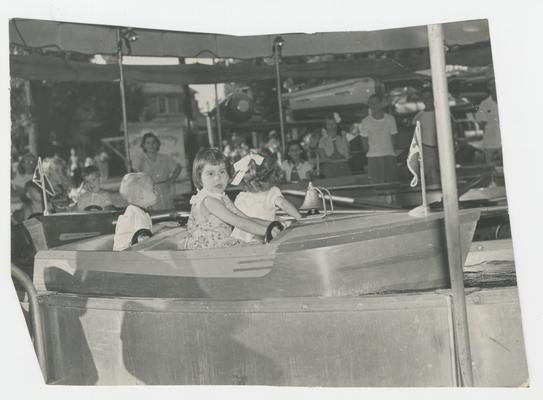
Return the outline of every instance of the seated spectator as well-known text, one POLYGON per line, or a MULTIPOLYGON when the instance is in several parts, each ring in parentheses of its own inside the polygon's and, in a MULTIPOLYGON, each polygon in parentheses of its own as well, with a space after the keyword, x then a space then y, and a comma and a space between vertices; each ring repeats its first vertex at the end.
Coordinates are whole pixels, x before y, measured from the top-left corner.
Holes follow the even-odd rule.
POLYGON ((41 189, 31 180, 26 182, 24 189, 23 214, 23 219, 27 219, 36 215, 42 214, 44 210, 43 201, 43 194, 41 189))
POLYGON ((101 177, 99 169, 95 166, 87 166, 82 170, 83 184, 83 190, 77 201, 76 208, 78 211, 101 210, 108 208, 113 208, 111 197, 109 193, 101 189, 101 177))
POLYGON ((325 131, 319 142, 319 147, 321 167, 322 172, 325 178, 328 178, 342 176, 349 176, 351 173, 348 165, 349 155, 349 146, 345 137, 337 134, 337 123, 332 119, 328 119, 326 122, 326 126, 325 131))
POLYGON ((269 156, 276 162, 281 166, 282 160, 282 155, 280 150, 281 144, 280 137, 278 133, 274 130, 269 133, 267 141, 261 151, 262 155, 269 156))
POLYGON ((25 190, 25 185, 28 181, 32 180, 33 175, 36 167, 37 161, 36 157, 31 153, 26 153, 21 157, 16 169, 15 174, 11 182, 12 186, 16 193, 20 196, 24 196, 25 190))
POLYGON ((106 180, 109 178, 109 156, 107 152, 103 146, 101 146, 99 150, 98 154, 95 155, 94 160, 94 164, 99 168, 101 176, 101 179, 106 180))
POLYGON ((243 157, 249 153, 249 149, 242 137, 235 132, 233 132, 230 142, 225 146, 224 151, 224 155, 229 158, 232 163, 236 162, 243 157))
POLYGON ((70 200, 68 196, 71 190, 72 185, 68 177, 66 164, 64 160, 56 154, 52 157, 45 158, 42 163, 44 172, 47 176, 55 193, 49 204, 55 212, 65 211, 69 211, 70 200))
POLYGON ((284 177, 287 182, 297 182, 303 180, 311 180, 313 175, 313 167, 306 159, 305 153, 301 145, 298 141, 290 141, 287 145, 287 151, 286 160, 281 164, 281 168, 284 172, 284 177))

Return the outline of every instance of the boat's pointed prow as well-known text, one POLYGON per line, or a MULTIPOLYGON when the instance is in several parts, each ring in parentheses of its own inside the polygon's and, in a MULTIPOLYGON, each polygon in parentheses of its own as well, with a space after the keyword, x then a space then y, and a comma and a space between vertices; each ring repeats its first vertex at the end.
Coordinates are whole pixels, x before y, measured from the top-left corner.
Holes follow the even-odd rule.
POLYGON ((408 214, 409 216, 416 217, 421 218, 419 217, 424 217, 428 216, 430 212, 430 208, 427 206, 421 205, 409 211, 408 214))

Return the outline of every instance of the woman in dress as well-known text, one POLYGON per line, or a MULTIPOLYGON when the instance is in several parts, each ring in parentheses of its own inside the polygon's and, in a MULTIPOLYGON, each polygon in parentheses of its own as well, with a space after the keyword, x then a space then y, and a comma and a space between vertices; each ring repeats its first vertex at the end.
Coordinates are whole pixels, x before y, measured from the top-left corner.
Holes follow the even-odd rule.
POLYGON ((157 200, 153 208, 159 210, 174 209, 174 195, 173 186, 181 171, 181 166, 171 157, 167 155, 159 153, 161 143, 157 136, 151 131, 143 135, 141 145, 143 153, 134 159, 134 169, 138 172, 143 172, 151 176, 155 185, 157 196, 157 200))

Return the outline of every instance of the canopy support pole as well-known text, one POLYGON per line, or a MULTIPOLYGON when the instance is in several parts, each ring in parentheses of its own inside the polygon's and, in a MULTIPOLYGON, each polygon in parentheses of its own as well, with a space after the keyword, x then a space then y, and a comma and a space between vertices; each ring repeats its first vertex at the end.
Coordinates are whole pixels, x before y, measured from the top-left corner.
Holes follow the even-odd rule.
POLYGON ((439 157, 444 204, 449 271, 451 281, 454 334, 462 386, 473 387, 472 359, 471 355, 463 273, 462 248, 458 211, 458 200, 455 165, 453 136, 451 126, 445 63, 445 54, 442 24, 428 25, 428 34, 432 80, 435 107, 439 157))
POLYGON ((28 144, 29 152, 36 156, 38 155, 38 138, 36 133, 34 117, 33 112, 33 100, 30 80, 25 79, 24 83, 25 95, 25 100, 28 111, 30 118, 28 129, 28 144))
POLYGON ((211 121, 209 114, 206 114, 205 116, 206 120, 206 124, 208 136, 208 139, 210 147, 212 148, 216 147, 215 145, 214 138, 211 121))
POLYGON ((275 73, 276 71, 276 88, 277 94, 278 108, 280 127, 281 138, 282 152, 284 155, 286 152, 286 142, 284 124, 281 94, 280 66, 280 50, 283 45, 283 40, 281 37, 277 37, 274 41, 273 45, 274 47, 275 73))
MULTIPOLYGON (((217 146, 222 152, 222 141, 223 143, 222 134, 222 129, 221 120, 220 107, 218 95, 218 90, 217 83, 214 83, 215 104, 216 116, 217 125, 218 139, 218 146, 217 146)), ((212 58, 212 65, 215 65, 215 58, 212 58)))
POLYGON ((217 84, 214 84, 215 96, 215 101, 216 119, 217 123, 218 139, 218 148, 222 150, 222 141, 223 143, 222 134, 221 117, 219 100, 218 99, 218 93, 217 84))
POLYGON ((123 127, 125 146, 126 157, 125 158, 125 164, 127 172, 131 172, 131 163, 129 149, 129 139, 128 135, 127 122, 126 101, 125 92, 124 73, 122 63, 123 56, 122 49, 122 45, 121 30, 119 27, 117 30, 118 52, 118 62, 120 79, 119 83, 120 85, 121 101, 122 111, 123 127))

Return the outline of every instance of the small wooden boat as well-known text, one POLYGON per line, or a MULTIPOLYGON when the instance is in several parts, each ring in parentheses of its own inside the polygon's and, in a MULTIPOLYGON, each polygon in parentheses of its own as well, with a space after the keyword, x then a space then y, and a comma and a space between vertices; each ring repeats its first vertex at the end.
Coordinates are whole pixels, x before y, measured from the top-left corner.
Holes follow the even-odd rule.
MULTIPOLYGON (((47 215, 40 215, 11 226, 11 251, 12 261, 24 270, 28 275, 32 276, 32 267, 35 255, 37 251, 49 249, 82 240, 114 233, 115 229, 115 224, 122 210, 117 211, 69 212, 54 213, 47 215)), ((164 218, 175 219, 179 216, 161 211, 151 212, 152 219, 156 222, 164 218)))
POLYGON ((57 213, 44 216, 40 215, 11 226, 11 253, 12 261, 31 276, 34 257, 37 251, 44 250, 65 244, 106 234, 113 233, 115 228, 114 224, 120 213, 119 211, 105 211, 103 212, 81 212, 57 213))
MULTIPOLYGON (((339 207, 373 209, 411 209, 423 203, 420 187, 410 188, 407 178, 400 182, 380 184, 373 183, 366 174, 360 174, 342 177, 313 179, 312 183, 316 186, 328 188, 334 197, 334 201, 339 207)), ((486 186, 491 182, 492 167, 485 165, 477 165, 475 166, 462 166, 457 168, 458 184, 458 194, 461 196, 472 189, 486 186)), ((284 183, 280 187, 285 197, 297 207, 302 204, 308 182, 284 183)), ((441 184, 428 184, 426 188, 427 199, 429 204, 442 202, 441 184)))
MULTIPOLYGON (((360 214, 316 216, 295 223, 268 244, 249 244, 239 247, 178 251, 175 244, 187 234, 184 227, 164 229, 152 238, 126 251, 112 252, 113 235, 105 235, 37 252, 34 264, 34 283, 38 290, 117 296, 237 299, 258 299, 270 297, 339 296, 443 287, 449 283, 443 213, 437 212, 422 218, 414 217, 402 212, 389 212, 372 215, 360 214)), ((462 210, 459 215, 462 237, 463 258, 467 255, 479 215, 478 210, 462 210)))

